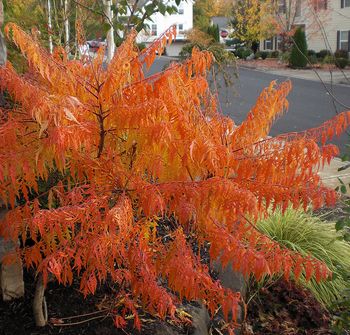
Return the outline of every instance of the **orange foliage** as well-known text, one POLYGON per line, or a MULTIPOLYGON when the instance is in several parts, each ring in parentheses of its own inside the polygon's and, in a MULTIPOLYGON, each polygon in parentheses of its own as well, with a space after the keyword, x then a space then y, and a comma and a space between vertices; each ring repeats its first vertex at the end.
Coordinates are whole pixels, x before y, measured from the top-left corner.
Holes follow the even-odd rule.
POLYGON ((116 314, 115 324, 123 327, 127 310, 135 315, 135 327, 141 327, 134 305, 140 302, 149 311, 162 317, 175 315, 175 305, 179 299, 202 299, 212 313, 221 305, 226 316, 233 312, 233 327, 240 296, 224 288, 210 277, 208 269, 193 252, 188 237, 195 238, 198 244, 209 243, 211 260, 218 259, 247 275, 253 274, 258 278, 267 274, 282 273, 288 279, 293 272, 297 278, 303 270, 309 278, 315 273, 318 281, 331 275, 325 265, 310 257, 304 258, 279 246, 258 231, 253 223, 270 205, 286 207, 312 204, 316 207, 336 202, 336 192, 323 186, 317 173, 319 167, 338 153, 336 147, 324 144, 326 139, 344 130, 350 119, 350 113, 341 114, 332 121, 314 130, 267 139, 271 122, 288 107, 286 97, 291 88, 289 81, 280 85, 272 83, 261 95, 245 121, 237 127, 231 119, 217 113, 216 98, 210 93, 205 74, 213 60, 211 54, 194 49, 192 57, 182 64, 173 64, 164 72, 144 79, 143 65, 151 66, 156 54, 175 34, 173 27, 149 48, 139 54, 134 47, 135 32, 119 48, 111 63, 105 68, 103 62, 103 51, 90 63, 68 60, 63 50, 58 50, 51 56, 13 23, 5 29, 29 61, 30 74, 19 76, 10 64, 0 70, 0 90, 7 90, 17 104, 12 110, 0 110, 0 199, 12 208, 0 225, 0 235, 13 239, 30 237, 35 243, 18 251, 27 266, 43 273, 44 282, 51 272, 61 284, 71 284, 75 276, 79 276, 83 294, 94 293, 97 286, 109 277, 119 284, 120 296, 124 297, 124 309, 116 314), (176 222, 166 240, 156 230, 161 217, 173 218, 176 222), (55 170, 60 176, 49 190, 39 195, 38 180, 47 180, 55 170), (21 206, 15 207, 15 199, 23 199, 21 206), (160 284, 167 280, 168 290, 160 284), (322 139, 321 148, 315 143, 322 139))

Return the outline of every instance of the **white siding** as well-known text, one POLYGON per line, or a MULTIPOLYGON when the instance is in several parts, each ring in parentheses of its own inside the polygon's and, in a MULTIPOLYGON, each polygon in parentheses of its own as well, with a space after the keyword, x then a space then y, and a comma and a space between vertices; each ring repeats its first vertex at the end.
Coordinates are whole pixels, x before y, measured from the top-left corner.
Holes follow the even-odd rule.
MULTIPOLYGON (((327 5, 327 10, 320 9, 317 13, 317 19, 316 21, 315 16, 307 7, 308 0, 303 0, 302 5, 302 15, 296 19, 294 23, 305 25, 305 30, 308 44, 308 48, 317 51, 324 49, 330 49, 334 52, 338 48, 337 43, 337 31, 350 31, 350 7, 341 8, 341 0, 328 0, 327 5)), ((260 40, 260 49, 264 51, 264 41, 260 40)))
MULTIPOLYGON (((350 7, 341 8, 341 0, 328 0, 328 9, 324 16, 322 20, 322 25, 318 25, 318 30, 316 33, 308 35, 308 48, 313 50, 318 51, 322 49, 327 49, 330 47, 333 52, 338 48, 337 43, 337 31, 350 31, 350 7), (324 32, 322 35, 322 31, 324 32)), ((308 32, 308 27, 311 32, 312 28, 309 24, 310 27, 306 26, 306 32, 308 32)))
MULTIPOLYGON (((151 18, 153 20, 149 20, 145 23, 151 27, 153 23, 157 25, 157 35, 155 36, 150 35, 148 32, 142 32, 139 34, 138 41, 147 43, 151 42, 161 35, 165 31, 172 25, 177 25, 177 33, 176 40, 184 40, 185 38, 184 32, 193 28, 193 0, 188 0, 186 1, 181 1, 181 2, 178 8, 181 8, 183 10, 183 14, 176 14, 168 15, 170 14, 163 15, 159 13, 155 13, 151 18), (178 31, 179 25, 182 25, 182 31, 178 31)), ((169 0, 166 4, 172 5, 176 5, 174 0, 169 0)))

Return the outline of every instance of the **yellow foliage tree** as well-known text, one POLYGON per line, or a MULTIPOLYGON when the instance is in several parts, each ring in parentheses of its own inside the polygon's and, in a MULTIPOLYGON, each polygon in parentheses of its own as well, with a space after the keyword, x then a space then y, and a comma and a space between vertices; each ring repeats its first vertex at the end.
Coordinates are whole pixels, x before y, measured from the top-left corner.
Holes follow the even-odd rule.
POLYGON ((232 6, 230 2, 223 0, 197 0, 194 4, 194 23, 195 27, 204 30, 210 25, 210 18, 214 16, 226 16, 232 6))
MULTIPOLYGON (((308 34, 311 34, 321 29, 320 25, 325 24, 329 13, 325 0, 261 0, 237 0, 233 6, 234 36, 244 41, 250 42, 279 35, 286 40, 293 35, 298 17, 303 16, 303 22, 308 21, 308 34)), ((282 44, 286 43, 285 40, 282 44)))
POLYGON ((233 36, 249 43, 271 36, 273 34, 275 26, 274 24, 272 7, 268 1, 254 0, 238 0, 233 7, 233 23, 234 29, 233 36))

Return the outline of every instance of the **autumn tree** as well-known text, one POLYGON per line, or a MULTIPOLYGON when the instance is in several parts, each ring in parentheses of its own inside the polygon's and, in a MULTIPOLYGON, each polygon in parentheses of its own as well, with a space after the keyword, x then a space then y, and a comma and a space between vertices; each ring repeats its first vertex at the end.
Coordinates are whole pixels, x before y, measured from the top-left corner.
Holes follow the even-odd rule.
POLYGON ((194 22, 194 27, 203 31, 206 31, 211 24, 211 17, 218 16, 226 16, 230 9, 231 5, 230 1, 222 0, 197 0, 194 4, 193 10, 194 22))
POLYGON ((275 27, 274 22, 273 12, 271 8, 271 4, 267 1, 255 0, 239 0, 234 3, 232 11, 232 25, 234 29, 232 36, 250 44, 255 41, 271 36, 274 32, 275 27))
POLYGON ((274 81, 263 91, 244 122, 238 125, 218 112, 216 96, 208 90, 206 75, 213 61, 211 54, 194 49, 191 57, 183 63, 174 63, 166 70, 147 78, 143 74, 144 65, 149 67, 165 45, 174 39, 176 28, 172 28, 148 48, 139 53, 134 46, 136 32, 132 31, 106 68, 103 62, 103 49, 92 62, 68 60, 64 48, 58 48, 51 55, 15 24, 8 24, 5 32, 18 46, 28 61, 31 73, 19 76, 10 63, 0 69, 0 90, 7 90, 15 103, 13 109, 0 109, 0 199, 11 209, 0 223, 0 234, 8 239, 24 241, 18 252, 27 268, 33 268, 46 286, 50 274, 61 284, 70 286, 76 277, 85 296, 92 293, 109 278, 114 281, 119 289, 113 310, 116 327, 124 327, 129 313, 134 315, 135 328, 141 329, 136 306, 141 304, 147 311, 162 318, 167 315, 176 318, 176 304, 184 298, 188 300, 202 300, 213 315, 220 306, 226 319, 232 316, 231 329, 235 326, 235 318, 240 298, 239 294, 224 288, 209 275, 208 267, 192 249, 192 244, 208 246, 211 259, 258 279, 265 275, 281 274, 297 280, 303 271, 307 278, 325 279, 331 275, 326 266, 315 259, 283 248, 260 232, 254 224, 259 217, 267 215, 269 208, 312 205, 316 208, 336 202, 336 192, 323 186, 317 171, 339 153, 337 148, 325 141, 344 130, 350 120, 350 112, 343 113, 316 129, 267 138, 272 122, 289 107, 286 98, 291 88, 290 81, 277 85, 274 81), (29 238, 33 242, 29 245, 24 242, 29 238), (167 237, 162 233, 168 227, 167 237))
POLYGON ((281 36, 281 41, 280 46, 284 51, 290 48, 292 44, 292 37, 298 24, 308 22, 308 34, 313 34, 322 29, 322 25, 326 23, 329 12, 327 9, 327 2, 323 0, 254 0, 243 1, 237 0, 233 7, 233 25, 235 30, 234 35, 244 41, 250 42, 274 36, 281 36), (298 22, 302 15, 302 22, 298 22))
MULTIPOLYGON (((71 54, 75 58, 79 56, 79 46, 85 43, 87 38, 94 39, 97 37, 106 37, 107 45, 107 60, 110 61, 113 56, 116 44, 120 44, 133 27, 137 32, 147 28, 147 24, 154 13, 159 12, 164 15, 176 13, 178 9, 178 5, 185 0, 177 0, 173 3, 156 0, 147 1, 143 0, 129 1, 101 0, 97 1, 91 0, 5 0, 5 6, 7 10, 8 16, 7 22, 11 21, 21 25, 28 32, 34 31, 37 32, 36 37, 42 41, 51 50, 55 46, 64 46, 66 52, 71 54)), ((13 58, 11 53, 9 59, 13 58)))

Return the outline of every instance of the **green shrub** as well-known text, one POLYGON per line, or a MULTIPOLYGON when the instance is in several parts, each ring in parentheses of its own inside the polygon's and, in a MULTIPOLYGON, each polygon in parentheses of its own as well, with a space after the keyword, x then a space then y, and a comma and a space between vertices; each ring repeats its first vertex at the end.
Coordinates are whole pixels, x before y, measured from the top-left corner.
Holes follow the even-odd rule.
POLYGON ((323 222, 320 218, 304 212, 300 210, 295 210, 289 207, 283 215, 280 209, 269 216, 266 220, 262 220, 257 223, 258 228, 265 234, 283 246, 289 249, 305 255, 309 254, 325 263, 333 273, 332 279, 324 282, 318 283, 312 278, 308 283, 305 279, 305 273, 300 276, 300 284, 308 288, 314 294, 315 298, 326 306, 331 306, 336 300, 341 298, 341 293, 347 288, 347 277, 350 270, 350 245, 346 242, 340 239, 342 235, 335 230, 335 224, 323 222))
POLYGON ((343 58, 336 58, 335 60, 335 64, 338 68, 343 69, 347 66, 349 61, 347 60, 349 59, 343 58))
POLYGON ((311 49, 312 50, 308 50, 307 53, 308 59, 311 64, 316 64, 318 63, 318 59, 317 56, 316 51, 315 51, 311 49))
POLYGON ((333 55, 326 55, 323 60, 322 63, 327 64, 334 64, 335 59, 333 55))
POLYGON ((238 48, 235 52, 236 57, 237 57, 241 59, 245 59, 250 55, 253 53, 252 50, 247 48, 241 47, 242 48, 238 48))
POLYGON ((275 50, 271 52, 270 57, 273 58, 278 58, 279 56, 279 51, 277 50, 275 50))
POLYGON ((348 334, 349 334, 350 330, 350 284, 348 289, 347 289, 343 292, 343 296, 337 303, 332 310, 333 318, 333 323, 332 327, 335 334, 343 335, 348 334))
POLYGON ((263 60, 267 58, 269 56, 269 52, 265 51, 261 51, 260 54, 261 52, 261 57, 263 60))
POLYGON ((219 26, 217 25, 212 25, 207 28, 207 34, 213 38, 214 42, 220 42, 220 35, 219 26))
POLYGON ((312 55, 308 56, 308 59, 311 64, 317 64, 318 62, 318 60, 315 53, 314 55, 312 55))
POLYGON ((323 59, 327 56, 331 56, 331 52, 329 50, 325 49, 322 50, 321 50, 317 53, 316 54, 317 58, 318 58, 322 60, 325 60, 323 59))
POLYGON ((262 58, 261 52, 259 51, 257 51, 254 56, 254 59, 258 59, 262 58))
POLYGON ((252 54, 253 54, 253 51, 250 49, 245 49, 242 54, 242 58, 245 59, 252 54))
POLYGON ((225 49, 223 44, 217 43, 211 44, 210 46, 206 46, 196 43, 188 43, 183 46, 183 47, 179 54, 179 56, 183 59, 190 57, 192 53, 193 48, 196 47, 201 51, 205 50, 210 51, 213 55, 217 63, 226 63, 228 64, 234 61, 234 55, 226 50, 225 49))
POLYGON ((281 57, 279 57, 282 62, 285 63, 289 63, 290 56, 290 52, 286 51, 288 52, 284 52, 279 56, 281 57))
POLYGON ((306 39, 305 32, 299 27, 294 34, 293 38, 294 42, 292 48, 289 61, 290 66, 294 68, 302 68, 306 67, 307 63, 307 58, 305 57, 307 54, 307 44, 306 39))
POLYGON ((243 52, 245 48, 241 47, 239 48, 237 48, 234 52, 234 53, 236 57, 241 59, 242 57, 243 52))
POLYGON ((139 43, 137 43, 137 48, 138 46, 139 51, 141 51, 146 48, 146 44, 143 42, 139 43))
POLYGON ((225 45, 229 47, 231 46, 235 46, 243 43, 242 42, 240 39, 236 38, 231 38, 233 39, 226 39, 225 44, 227 44, 225 45))
POLYGON ((335 51, 334 56, 337 60, 339 58, 348 59, 349 57, 348 51, 339 49, 335 51))

